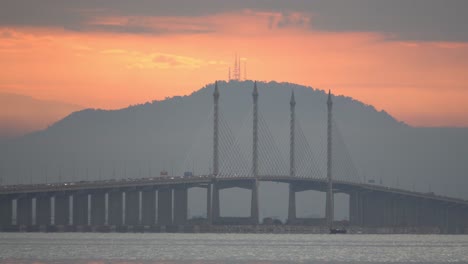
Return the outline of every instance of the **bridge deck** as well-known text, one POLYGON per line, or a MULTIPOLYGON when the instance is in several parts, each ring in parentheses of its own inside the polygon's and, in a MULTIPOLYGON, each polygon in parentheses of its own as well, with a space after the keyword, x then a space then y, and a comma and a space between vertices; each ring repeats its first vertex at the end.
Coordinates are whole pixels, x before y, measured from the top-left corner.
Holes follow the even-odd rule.
MULTIPOLYGON (((253 176, 228 176, 214 177, 211 175, 202 175, 198 176, 184 177, 180 176, 160 177, 133 179, 119 180, 86 181, 62 183, 37 184, 27 185, 8 185, 0 186, 0 195, 11 194, 11 195, 18 194, 72 191, 81 191, 101 189, 114 189, 125 188, 148 187, 154 187, 170 185, 187 185, 195 187, 199 186, 203 186, 213 182, 223 182, 230 183, 250 181, 256 180, 253 176)), ((468 206, 468 201, 460 199, 437 195, 430 193, 423 193, 388 187, 371 184, 358 183, 334 180, 334 192, 350 193, 354 191, 376 192, 380 192, 397 195, 406 196, 431 200, 450 203, 463 206, 468 206)), ((263 175, 256 177, 258 181, 289 183, 296 183, 306 186, 305 189, 312 189, 325 191, 326 179, 294 177, 281 175, 263 175)))

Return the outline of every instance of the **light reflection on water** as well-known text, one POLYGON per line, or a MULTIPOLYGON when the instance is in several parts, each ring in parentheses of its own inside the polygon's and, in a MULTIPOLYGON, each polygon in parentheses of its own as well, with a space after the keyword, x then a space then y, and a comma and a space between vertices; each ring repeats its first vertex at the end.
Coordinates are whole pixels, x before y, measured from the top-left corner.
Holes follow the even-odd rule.
POLYGON ((451 262, 468 263, 468 236, 428 235, 308 235, 286 234, 133 234, 62 233, 0 233, 0 263, 44 263, 105 264, 194 263, 201 264, 224 263, 254 263, 258 264, 275 263, 409 263, 440 263, 451 262))

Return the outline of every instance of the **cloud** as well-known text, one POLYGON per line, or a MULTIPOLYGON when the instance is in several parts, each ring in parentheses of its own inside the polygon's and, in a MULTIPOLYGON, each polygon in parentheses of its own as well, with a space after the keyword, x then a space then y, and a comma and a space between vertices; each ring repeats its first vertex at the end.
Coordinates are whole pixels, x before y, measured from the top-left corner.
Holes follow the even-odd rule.
POLYGON ((387 34, 388 38, 402 40, 429 41, 468 42, 468 17, 465 12, 468 8, 468 1, 464 0, 394 0, 390 1, 380 0, 316 0, 312 1, 296 0, 287 1, 279 0, 260 0, 256 1, 244 0, 231 1, 227 0, 174 0, 170 1, 158 0, 136 0, 132 1, 120 0, 92 0, 70 1, 46 0, 37 1, 23 0, 16 0, 3 2, 0 11, 0 26, 20 26, 57 27, 79 31, 101 31, 115 33, 146 34, 199 33, 209 33, 214 31, 206 28, 169 29, 144 23, 147 18, 167 18, 171 17, 190 18, 242 11, 246 9, 284 14, 278 22, 274 17, 270 19, 270 26, 276 26, 280 28, 294 26, 309 26, 314 30, 340 32, 375 32, 387 34), (115 25, 91 24, 87 22, 98 17, 112 16, 131 17, 126 23, 115 25), (309 16, 295 16, 290 14, 309 14, 309 16))
POLYGON ((276 24, 277 28, 297 27, 302 28, 306 28, 310 26, 310 17, 304 14, 298 13, 289 13, 287 14, 283 13, 279 18, 279 19, 276 24))
POLYGON ((192 57, 179 55, 175 54, 165 53, 145 53, 133 51, 120 50, 116 49, 117 50, 105 50, 100 53, 102 53, 116 56, 120 56, 124 59, 122 60, 127 62, 127 67, 131 69, 197 69, 203 66, 217 64, 221 64, 221 62, 217 60, 214 64, 213 61, 206 61, 192 57))
POLYGON ((207 64, 202 60, 190 57, 171 54, 163 54, 159 53, 154 55, 153 61, 156 65, 157 67, 162 68, 170 68, 168 67, 175 68, 182 68, 193 69, 198 68, 205 64, 207 64))

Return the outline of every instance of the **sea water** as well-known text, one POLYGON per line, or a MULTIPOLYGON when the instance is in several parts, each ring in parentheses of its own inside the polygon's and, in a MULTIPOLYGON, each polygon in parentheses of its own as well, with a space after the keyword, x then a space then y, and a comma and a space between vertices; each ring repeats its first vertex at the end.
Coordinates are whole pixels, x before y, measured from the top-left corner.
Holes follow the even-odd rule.
POLYGON ((359 235, 273 234, 212 234, 124 233, 0 233, 0 263, 93 263, 126 264, 147 263, 253 263, 409 263, 468 263, 468 235, 359 235))

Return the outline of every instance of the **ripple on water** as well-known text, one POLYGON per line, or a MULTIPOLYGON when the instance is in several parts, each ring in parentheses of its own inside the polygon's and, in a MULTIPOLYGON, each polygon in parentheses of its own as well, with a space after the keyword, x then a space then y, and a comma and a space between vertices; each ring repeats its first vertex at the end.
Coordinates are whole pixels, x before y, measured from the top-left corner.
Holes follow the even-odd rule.
POLYGON ((0 259, 2 263, 100 263, 112 264, 121 263, 195 263, 199 264, 222 263, 364 263, 438 263, 455 262, 464 263, 468 262, 468 236, 464 235, 451 236, 447 235, 308 235, 286 234, 170 234, 166 233, 154 234, 126 234, 112 233, 108 234, 86 233, 0 233, 0 259))

